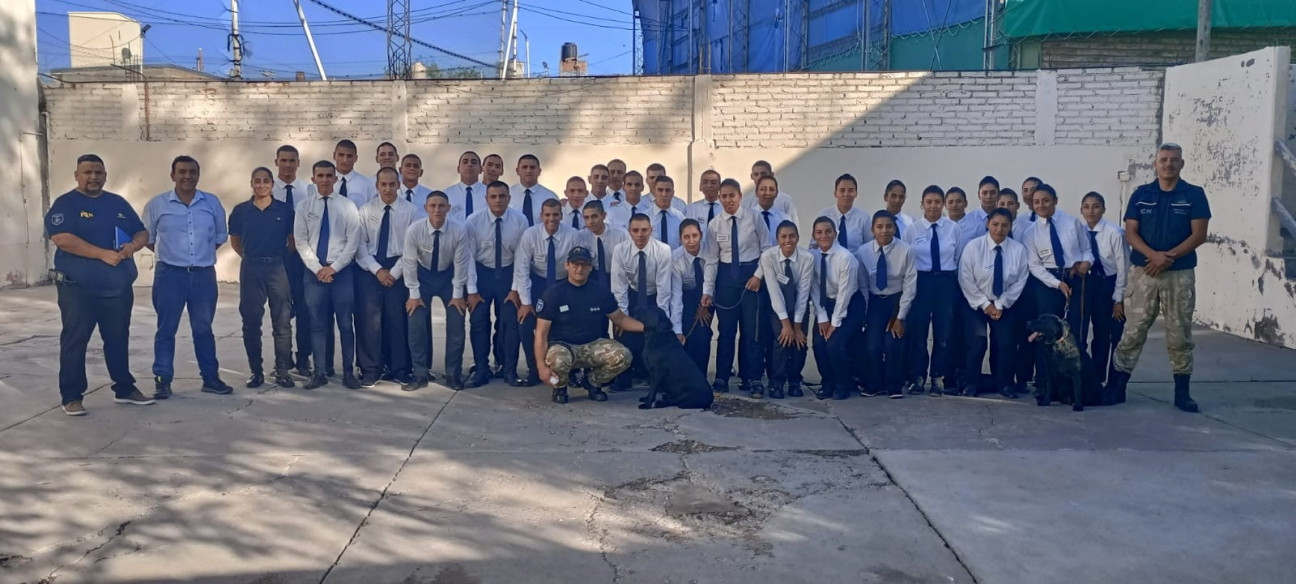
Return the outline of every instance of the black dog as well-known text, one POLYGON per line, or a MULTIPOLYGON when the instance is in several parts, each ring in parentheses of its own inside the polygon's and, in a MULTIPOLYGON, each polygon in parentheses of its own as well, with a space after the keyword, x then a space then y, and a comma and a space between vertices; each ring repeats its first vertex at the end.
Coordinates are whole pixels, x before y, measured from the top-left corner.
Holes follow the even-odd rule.
POLYGON ((1071 404, 1074 411, 1082 411, 1086 405, 1098 405, 1102 402, 1101 388, 1089 357, 1081 351, 1066 321, 1053 314, 1045 314, 1027 324, 1027 329, 1032 332, 1030 340, 1044 343, 1044 374, 1048 376, 1049 393, 1037 396, 1038 405, 1047 405, 1055 398, 1062 402, 1071 404))
POLYGON ((645 342, 641 357, 650 377, 649 393, 640 399, 640 409, 660 408, 674 406, 684 409, 709 409, 714 399, 712 391, 704 375, 686 352, 673 331, 673 325, 663 309, 656 307, 643 318, 645 342))

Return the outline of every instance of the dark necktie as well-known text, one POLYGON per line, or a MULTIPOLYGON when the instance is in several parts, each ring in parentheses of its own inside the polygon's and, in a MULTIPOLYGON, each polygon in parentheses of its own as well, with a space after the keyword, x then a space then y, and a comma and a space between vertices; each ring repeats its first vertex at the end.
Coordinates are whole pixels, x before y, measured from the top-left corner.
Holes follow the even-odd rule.
POLYGON ((347 179, 342 176, 340 188, 338 192, 341 196, 349 198, 348 193, 347 179))
POLYGON ((646 253, 642 250, 638 252, 638 264, 637 287, 638 297, 637 301, 636 314, 644 315, 648 305, 647 302, 648 298, 647 289, 647 266, 646 253))
POLYGON ((703 267, 699 257, 694 257, 692 263, 693 275, 695 288, 699 290, 702 288, 704 279, 703 267))
POLYGON ((466 187, 465 204, 465 217, 473 215, 474 210, 473 195, 471 186, 466 187))
POLYGON ((388 249, 390 241, 391 213, 391 205, 386 205, 380 225, 380 232, 378 238, 378 243, 375 257, 380 264, 386 261, 388 257, 388 249))
POLYGON ((414 193, 412 189, 407 189, 406 194, 406 198, 407 202, 411 202, 412 204, 412 199, 414 195, 414 193))
POLYGON ((931 231, 930 251, 931 259, 931 272, 937 272, 941 271, 941 262, 939 236, 937 224, 931 224, 931 231))
POLYGON ((736 281, 739 277, 739 256, 739 251, 738 228, 736 216, 731 216, 730 242, 731 248, 731 274, 736 281))
POLYGON ((669 244, 668 233, 668 224, 667 211, 662 210, 660 214, 661 217, 660 222, 660 240, 664 243, 669 244))
POLYGON ((764 209, 762 212, 764 222, 767 228, 767 232, 771 230, 770 219, 770 211, 764 209))
POLYGON ((605 249, 601 237, 596 237, 596 249, 598 260, 597 271, 606 276, 605 249))
POLYGON ((531 189, 526 189, 524 192, 524 199, 522 205, 522 210, 527 219, 530 227, 534 225, 532 193, 531 189))
POLYGON ((827 261, 830 254, 827 252, 821 252, 819 271, 819 289, 822 303, 827 304, 830 299, 827 293, 827 286, 828 268, 827 261))
POLYGON ((291 207, 295 207, 294 199, 293 186, 291 185, 285 185, 286 196, 286 200, 287 204, 291 207))
POLYGON ((1030 216, 1029 219, 1030 222, 1035 222, 1037 218, 1037 214, 1033 211, 1032 211, 1030 216))
POLYGON ((614 200, 618 202, 622 200, 622 193, 618 190, 619 191, 614 191, 612 197, 613 195, 614 200))
POLYGON ((494 243, 494 267, 496 271, 497 279, 502 276, 502 218, 496 218, 495 222, 494 243))
POLYGON ((637 208, 637 204, 633 204, 631 208, 631 215, 633 218, 633 215, 638 214, 637 208))
POLYGON ((321 219, 319 235, 317 243, 317 256, 321 265, 328 265, 328 253, 330 233, 329 209, 328 205, 329 197, 321 197, 324 207, 321 219))
POLYGON ((1097 277, 1102 278, 1106 277, 1106 275, 1101 258, 1099 247, 1096 237, 1098 232, 1092 230, 1088 232, 1090 245, 1094 260, 1092 271, 1097 277))
POLYGON ((712 202, 709 205, 707 223, 708 221, 708 225, 713 218, 714 220, 716 203, 712 202))
POLYGON ((995 254, 993 273, 992 292, 997 299, 1001 298, 1004 292, 1004 263, 1002 245, 996 245, 994 250, 995 254))
POLYGON ((876 286, 879 290, 879 293, 883 293, 887 287, 888 283, 888 266, 886 260, 886 253, 885 248, 879 245, 878 248, 878 257, 875 281, 876 286))
POLYGON ((546 288, 553 286, 556 279, 556 252, 554 239, 552 235, 548 238, 546 262, 546 288))
POLYGON ((1063 247, 1053 219, 1051 216, 1047 221, 1049 228, 1049 235, 1055 263, 1058 269, 1065 269, 1066 265, 1064 259, 1063 247))
POLYGON ((844 248, 849 249, 845 213, 839 218, 838 231, 838 243, 844 248))
POLYGON ((901 223, 898 218, 898 215, 896 215, 897 219, 895 222, 896 230, 896 239, 902 239, 903 237, 901 223))
POLYGON ((433 271, 439 271, 440 255, 440 241, 441 231, 436 229, 433 234, 434 237, 430 269, 433 271))
POLYGON ((792 267, 790 258, 784 260, 784 270, 785 281, 781 286, 785 305, 789 318, 793 318, 795 310, 794 307, 798 300, 796 297, 796 290, 792 267))

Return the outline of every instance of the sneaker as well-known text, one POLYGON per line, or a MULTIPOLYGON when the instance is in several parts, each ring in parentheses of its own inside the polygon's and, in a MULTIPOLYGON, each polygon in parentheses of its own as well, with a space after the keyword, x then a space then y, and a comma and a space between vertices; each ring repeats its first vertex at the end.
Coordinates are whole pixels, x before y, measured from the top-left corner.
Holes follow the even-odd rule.
POLYGON ((883 394, 884 391, 875 387, 863 387, 860 392, 862 397, 875 397, 883 394))
POLYGON ((768 389, 768 397, 772 399, 784 399, 784 394, 782 386, 776 384, 772 384, 768 389))
POLYGON ((1000 395, 1007 399, 1017 399, 1018 395, 1012 385, 1005 385, 999 390, 1000 395))
POLYGON ((161 376, 155 376, 155 390, 154 399, 157 400, 167 399, 172 396, 171 383, 171 379, 161 376))
POLYGON ((251 375, 246 383, 245 387, 254 389, 261 387, 264 383, 265 379, 263 373, 258 372, 251 375))
POLYGON ((902 399, 904 396, 904 390, 900 387, 895 387, 888 391, 888 397, 891 399, 902 399))
MULTIPOLYGON (((137 389, 134 389, 129 395, 123 396, 114 396, 114 403, 120 404, 141 405, 151 405, 155 403, 155 399, 150 399, 137 389)), ((81 402, 75 402, 78 404, 81 402)))
POLYGON ((765 390, 762 384, 758 381, 751 381, 751 382, 743 384, 745 390, 749 392, 749 396, 753 399, 762 399, 764 396, 765 390))
POLYGON ((721 393, 721 394, 729 392, 729 383, 727 379, 716 379, 712 385, 712 389, 714 393, 721 393))
POLYGON ((845 400, 850 398, 850 391, 846 388, 839 388, 833 392, 832 397, 833 400, 845 400))
POLYGON ((379 380, 380 379, 367 375, 362 375, 360 381, 360 387, 368 389, 376 386, 379 380))
POLYGON ((920 379, 908 383, 906 386, 907 393, 911 395, 921 395, 925 393, 924 386, 924 379, 920 379))
POLYGON ((938 379, 932 378, 931 385, 927 395, 934 396, 940 396, 944 394, 944 388, 942 383, 938 379))
MULTIPOLYGON (((787 390, 787 397, 803 397, 804 393, 802 387, 800 383, 789 383, 787 390)), ((771 397, 775 397, 772 394, 771 397)))
POLYGON ((220 395, 225 395, 230 394, 234 391, 232 387, 225 383, 218 377, 215 377, 205 380, 201 389, 202 392, 220 395))
POLYGON ((81 401, 74 401, 63 405, 62 406, 62 410, 66 415, 75 417, 87 415, 87 411, 84 407, 81 401))
POLYGON ((315 375, 303 385, 303 389, 308 390, 313 390, 328 384, 328 378, 324 375, 315 375))
POLYGON ((343 383, 345 388, 353 390, 357 390, 361 388, 361 382, 353 375, 349 374, 344 376, 343 383))
POLYGON ((279 387, 286 388, 291 388, 295 386, 294 381, 286 369, 279 369, 274 372, 274 381, 279 387))
POLYGON ((294 369, 293 373, 302 379, 309 380, 313 377, 312 372, 310 367, 306 365, 300 365, 294 369))

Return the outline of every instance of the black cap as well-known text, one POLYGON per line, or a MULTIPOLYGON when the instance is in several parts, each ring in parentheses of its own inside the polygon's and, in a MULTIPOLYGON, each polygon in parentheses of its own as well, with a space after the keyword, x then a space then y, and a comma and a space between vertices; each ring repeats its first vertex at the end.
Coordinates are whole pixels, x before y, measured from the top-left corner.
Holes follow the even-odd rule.
POLYGON ((570 249, 567 260, 569 262, 577 262, 582 261, 591 263, 593 262, 593 258, 592 254, 588 248, 581 246, 570 249))

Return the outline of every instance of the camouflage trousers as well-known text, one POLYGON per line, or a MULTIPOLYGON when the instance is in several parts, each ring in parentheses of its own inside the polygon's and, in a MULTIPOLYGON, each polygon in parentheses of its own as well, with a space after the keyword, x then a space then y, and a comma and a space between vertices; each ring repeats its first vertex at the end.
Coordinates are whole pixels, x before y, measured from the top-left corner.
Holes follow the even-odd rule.
POLYGON ((1143 268, 1135 266, 1129 272, 1129 282, 1125 295, 1125 312, 1127 320, 1123 334, 1115 350, 1114 365, 1118 371, 1132 372, 1136 366, 1145 343, 1149 329, 1162 312, 1165 317, 1166 341, 1172 372, 1177 375, 1190 375, 1193 371, 1193 351, 1192 330, 1196 296, 1194 269, 1166 271, 1154 277, 1147 276, 1143 268))
POLYGON ((589 376, 591 383, 600 387, 609 383, 621 373, 629 369, 632 362, 631 352, 619 342, 609 339, 599 339, 589 343, 578 345, 554 344, 549 347, 545 359, 545 363, 559 380, 555 388, 562 388, 567 386, 570 370, 591 368, 589 376))

